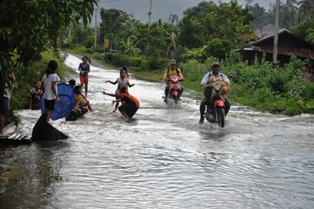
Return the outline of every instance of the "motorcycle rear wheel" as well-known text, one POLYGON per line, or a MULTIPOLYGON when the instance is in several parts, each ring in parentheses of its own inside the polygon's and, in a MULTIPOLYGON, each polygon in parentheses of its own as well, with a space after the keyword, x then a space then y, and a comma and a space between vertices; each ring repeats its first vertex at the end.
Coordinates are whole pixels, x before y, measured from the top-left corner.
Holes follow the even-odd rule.
POLYGON ((222 128, 225 126, 225 109, 222 107, 217 107, 216 110, 216 117, 218 125, 222 128))

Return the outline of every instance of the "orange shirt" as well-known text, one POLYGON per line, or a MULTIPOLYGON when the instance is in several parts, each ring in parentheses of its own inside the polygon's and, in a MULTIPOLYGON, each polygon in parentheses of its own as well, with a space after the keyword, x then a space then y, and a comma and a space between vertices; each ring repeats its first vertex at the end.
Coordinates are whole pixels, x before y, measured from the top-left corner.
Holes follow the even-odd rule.
POLYGON ((119 98, 127 104, 131 105, 138 108, 140 105, 139 100, 133 96, 128 93, 121 93, 116 96, 119 98))

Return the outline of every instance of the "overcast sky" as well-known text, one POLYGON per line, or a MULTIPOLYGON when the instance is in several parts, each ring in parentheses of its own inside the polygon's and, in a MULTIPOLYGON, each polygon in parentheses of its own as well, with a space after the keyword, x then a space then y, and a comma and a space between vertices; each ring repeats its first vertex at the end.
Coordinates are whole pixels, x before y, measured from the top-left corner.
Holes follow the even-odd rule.
MULTIPOLYGON (((183 11, 187 9, 195 6, 204 0, 152 0, 152 22, 158 21, 156 20, 161 19, 166 22, 171 14, 177 14, 180 20, 183 15, 183 11)), ((122 10, 128 13, 132 13, 136 19, 140 19, 142 22, 147 23, 148 21, 148 15, 150 3, 150 0, 100 0, 99 7, 104 7, 105 9, 114 8, 122 10)), ((253 5, 256 3, 268 10, 270 2, 274 4, 275 0, 254 0, 253 5)), ((239 4, 244 5, 246 4, 245 0, 238 0, 239 4)), ((228 2, 231 0, 221 0, 221 2, 228 2)), ((99 9, 98 11, 98 21, 100 20, 99 9)), ((212 0, 218 4, 219 0, 212 0)), ((94 17, 92 23, 94 25, 94 17)))

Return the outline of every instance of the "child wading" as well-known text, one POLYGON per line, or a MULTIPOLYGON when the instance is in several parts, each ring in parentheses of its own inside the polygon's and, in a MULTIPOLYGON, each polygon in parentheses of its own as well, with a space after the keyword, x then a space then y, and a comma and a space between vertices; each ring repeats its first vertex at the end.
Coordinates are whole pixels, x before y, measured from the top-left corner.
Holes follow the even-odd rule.
POLYGON ((80 81, 82 86, 85 85, 85 97, 87 97, 88 89, 88 75, 90 71, 90 65, 88 64, 88 60, 90 63, 90 59, 86 56, 85 55, 82 59, 83 62, 79 65, 78 69, 80 73, 80 81))
POLYGON ((112 102, 117 102, 121 101, 123 103, 118 109, 121 113, 126 119, 132 118, 132 117, 137 111, 140 105, 139 100, 130 94, 128 92, 125 86, 120 89, 120 94, 112 94, 104 92, 102 93, 105 95, 106 95, 118 98, 117 99, 117 100, 112 102))
MULTIPOLYGON (((115 93, 116 93, 117 96, 121 91, 121 88, 125 87, 127 91, 129 86, 130 87, 131 87, 135 85, 136 84, 130 84, 129 81, 127 74, 125 69, 121 68, 120 71, 120 77, 114 82, 113 82, 109 80, 106 81, 107 84, 108 82, 114 85, 117 84, 118 84, 117 88, 115 93)), ((117 109, 119 105, 119 102, 117 97, 117 100, 115 108, 113 112, 115 112, 117 109)))

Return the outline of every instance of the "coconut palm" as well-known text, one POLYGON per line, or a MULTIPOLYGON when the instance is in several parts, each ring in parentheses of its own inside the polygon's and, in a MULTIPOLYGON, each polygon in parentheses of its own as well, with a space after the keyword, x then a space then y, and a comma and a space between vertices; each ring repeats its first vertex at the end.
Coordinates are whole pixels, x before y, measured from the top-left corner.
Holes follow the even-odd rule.
POLYGON ((276 8, 276 4, 274 3, 270 3, 269 6, 268 12, 267 12, 270 18, 274 20, 275 20, 275 15, 276 11, 275 13, 276 8))
POLYGON ((177 23, 179 19, 178 20, 178 15, 174 14, 171 14, 168 19, 168 22, 172 24, 176 24, 177 23))
POLYGON ((298 13, 297 0, 286 0, 286 3, 281 3, 280 8, 280 22, 282 27, 288 28, 293 25, 297 23, 298 15, 298 13))
POLYGON ((299 6, 299 10, 301 21, 303 21, 307 19, 311 19, 314 20, 314 0, 300 0, 297 5, 299 6))

